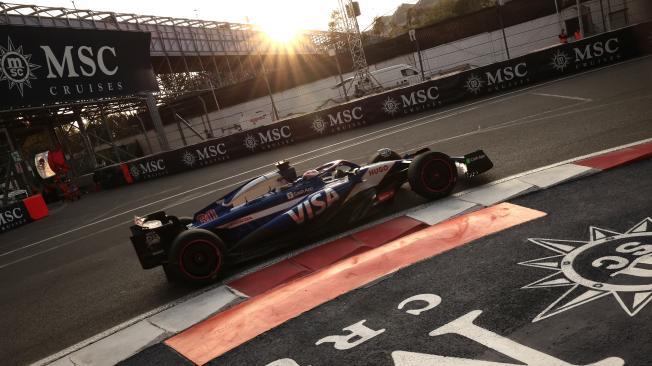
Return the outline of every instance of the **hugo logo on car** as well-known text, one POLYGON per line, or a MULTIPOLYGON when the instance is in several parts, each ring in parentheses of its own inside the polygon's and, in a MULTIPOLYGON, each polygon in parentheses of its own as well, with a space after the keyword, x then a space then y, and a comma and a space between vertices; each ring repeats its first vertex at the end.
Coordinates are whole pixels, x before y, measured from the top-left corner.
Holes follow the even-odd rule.
POLYGON ((370 168, 368 174, 371 175, 375 175, 383 173, 388 171, 389 169, 389 165, 384 165, 378 167, 370 168))
POLYGON ((316 193, 311 196, 287 212, 291 219, 297 224, 303 224, 306 220, 311 220, 321 214, 335 202, 339 200, 339 196, 335 190, 331 188, 327 188, 322 191, 316 193))

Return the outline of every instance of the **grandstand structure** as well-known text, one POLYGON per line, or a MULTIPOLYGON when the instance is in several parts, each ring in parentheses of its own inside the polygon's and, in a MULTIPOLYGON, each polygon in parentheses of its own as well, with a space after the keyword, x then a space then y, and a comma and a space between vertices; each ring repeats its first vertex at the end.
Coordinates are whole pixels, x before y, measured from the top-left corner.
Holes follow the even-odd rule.
POLYGON ((330 38, 328 32, 320 31, 304 31, 291 46, 279 47, 265 37, 256 25, 251 24, 120 13, 108 11, 100 11, 4 3, 0 1, 0 24, 51 27, 62 27, 83 29, 114 30, 149 32, 151 36, 150 53, 154 70, 157 74, 174 73, 207 72, 214 75, 216 84, 223 86, 238 82, 249 77, 251 63, 247 64, 247 57, 253 55, 274 55, 288 53, 299 55, 311 55, 326 54, 330 38))
MULTIPOLYGON (((168 114, 176 114, 175 106, 189 105, 205 114, 220 107, 216 90, 226 90, 230 87, 256 82, 261 79, 260 70, 281 73, 297 64, 310 64, 315 58, 326 59, 332 33, 320 31, 304 31, 289 45, 279 45, 272 42, 256 25, 240 23, 122 13, 116 12, 41 6, 0 2, 0 25, 36 27, 129 31, 150 33, 151 38, 149 54, 153 70, 159 81, 162 90, 153 96, 137 95, 106 99, 59 103, 41 106, 0 111, 0 129, 12 130, 17 138, 28 131, 45 130, 51 142, 65 140, 70 133, 82 133, 84 140, 88 140, 87 131, 91 125, 104 126, 110 130, 106 116, 119 115, 131 120, 135 128, 141 129, 146 136, 146 130, 161 126, 158 108, 165 118, 168 114)), ((85 146, 93 165, 95 165, 93 146, 85 146)), ((110 139, 92 138, 98 143, 114 144, 110 139)), ((164 141, 158 141, 163 146, 168 144, 164 141)), ((118 157, 106 160, 119 161, 118 157)))

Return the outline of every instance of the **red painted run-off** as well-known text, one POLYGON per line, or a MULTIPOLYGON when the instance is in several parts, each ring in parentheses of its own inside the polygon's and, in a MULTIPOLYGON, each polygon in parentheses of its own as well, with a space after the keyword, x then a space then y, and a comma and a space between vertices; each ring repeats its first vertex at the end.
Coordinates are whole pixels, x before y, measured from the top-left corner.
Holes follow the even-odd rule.
POLYGON ((483 237, 543 216, 546 213, 507 203, 504 203, 467 214, 419 231, 363 253, 344 260, 277 287, 214 316, 165 341, 166 344, 196 364, 201 365, 231 350, 265 332, 303 313, 339 296, 412 264, 483 237))
POLYGON ((426 225, 419 221, 408 217, 400 217, 388 221, 382 224, 339 239, 317 247, 291 258, 284 260, 266 268, 231 282, 229 286, 251 297, 261 294, 284 283, 297 279, 339 261, 364 252, 424 228, 426 225))
POLYGON ((23 202, 32 220, 38 220, 48 216, 49 212, 48 208, 41 194, 37 194, 24 199, 23 198, 23 202))
POLYGON ((649 142, 609 153, 576 162, 575 164, 589 167, 602 170, 605 170, 636 161, 646 159, 652 157, 652 142, 649 142))

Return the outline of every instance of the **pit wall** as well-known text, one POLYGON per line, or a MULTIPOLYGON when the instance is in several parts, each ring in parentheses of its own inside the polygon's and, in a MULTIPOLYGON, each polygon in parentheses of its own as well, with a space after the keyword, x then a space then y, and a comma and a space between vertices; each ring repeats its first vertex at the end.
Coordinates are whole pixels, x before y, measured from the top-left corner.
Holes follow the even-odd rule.
POLYGON ((314 139, 348 130, 426 111, 433 111, 452 104, 466 102, 545 81, 552 80, 648 54, 652 49, 652 23, 648 22, 586 38, 577 42, 554 46, 518 57, 462 72, 457 74, 390 91, 303 115, 278 121, 273 124, 173 150, 152 155, 97 170, 93 177, 105 189, 155 179, 169 175, 197 169, 303 141, 314 139))

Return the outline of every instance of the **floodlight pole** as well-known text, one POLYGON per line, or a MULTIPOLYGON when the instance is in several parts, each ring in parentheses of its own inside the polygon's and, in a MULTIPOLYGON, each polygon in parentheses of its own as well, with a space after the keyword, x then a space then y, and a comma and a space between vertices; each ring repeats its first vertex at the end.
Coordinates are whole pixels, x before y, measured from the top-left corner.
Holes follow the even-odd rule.
POLYGON ((347 38, 353 63, 354 79, 351 85, 357 84, 363 93, 375 90, 379 86, 370 72, 365 55, 357 17, 360 13, 357 3, 350 0, 339 0, 341 16, 344 30, 347 34, 347 38))
POLYGON ((145 102, 149 111, 150 117, 154 126, 161 149, 164 151, 170 150, 169 142, 168 142, 164 127, 161 119, 156 101, 152 93, 150 92, 144 95, 145 102))
POLYGON ((270 84, 268 78, 267 73, 261 53, 258 50, 258 55, 262 70, 263 77, 265 82, 271 103, 274 117, 274 121, 275 121, 279 120, 279 116, 277 108, 274 100, 273 95, 270 84))
POLYGON ((504 24, 502 10, 502 4, 504 0, 498 0, 497 3, 497 7, 500 25, 502 32, 503 38, 506 54, 508 61, 511 57, 510 56, 509 49, 507 41, 504 24))
POLYGON ((555 8, 558 19, 559 29, 560 27, 560 33, 561 35, 561 31, 564 29, 562 23, 562 18, 559 8, 557 0, 554 0, 555 8))
POLYGON ((581 7, 580 0, 576 0, 577 8, 577 13, 580 31, 581 36, 583 37, 585 36, 582 17, 581 11, 581 7))
POLYGON ((344 95, 346 101, 348 102, 349 98, 348 99, 348 94, 345 86, 341 68, 338 57, 337 58, 337 53, 336 49, 333 48, 328 50, 328 54, 335 59, 339 75, 341 85, 344 95))
POLYGON ((417 38, 416 35, 416 29, 411 29, 410 28, 409 33, 410 40, 414 42, 416 46, 420 67, 421 75, 421 81, 425 81, 424 69, 423 64, 422 56, 419 43, 417 38))

